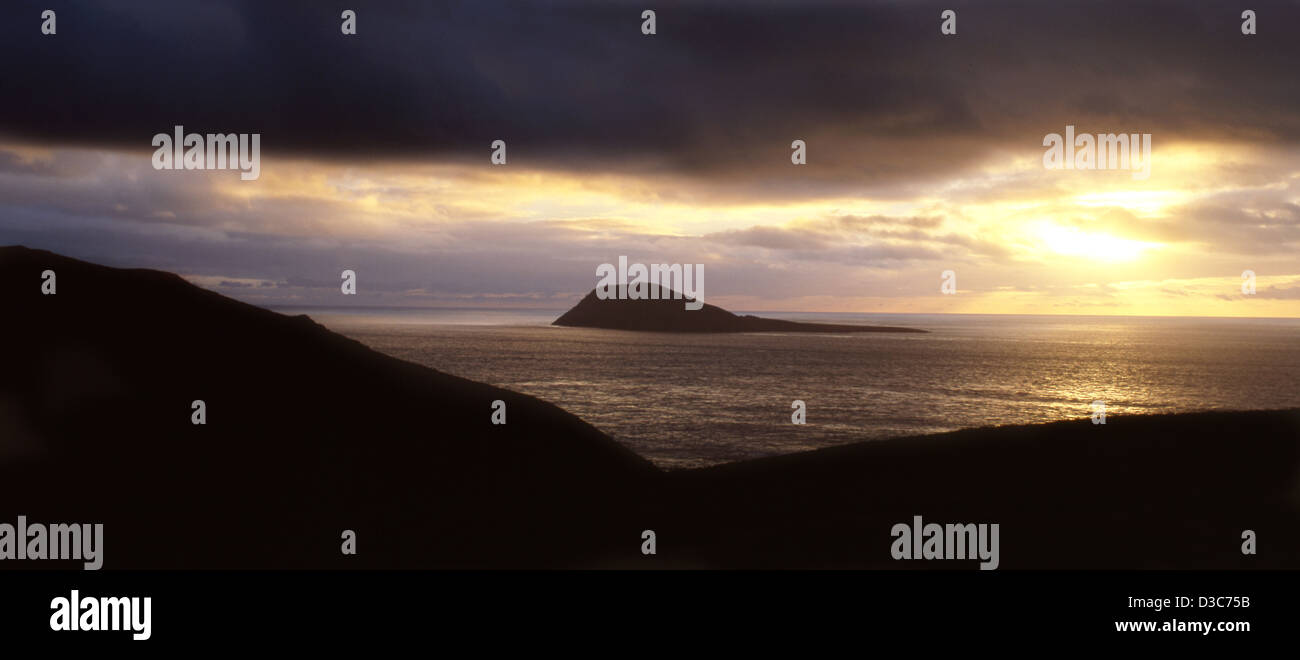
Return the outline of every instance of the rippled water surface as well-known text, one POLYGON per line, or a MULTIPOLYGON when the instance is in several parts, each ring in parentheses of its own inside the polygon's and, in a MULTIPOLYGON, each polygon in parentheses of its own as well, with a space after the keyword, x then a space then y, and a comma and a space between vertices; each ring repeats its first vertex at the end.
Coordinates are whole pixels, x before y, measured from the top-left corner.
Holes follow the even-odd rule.
POLYGON ((561 311, 401 311, 281 310, 309 314, 319 322, 383 352, 457 375, 534 395, 569 410, 661 466, 680 469, 870 439, 938 432, 968 427, 1049 421, 1089 415, 1093 400, 1106 401, 1108 416, 1150 412, 1291 407, 1300 405, 1300 320, 917 315, 763 314, 778 318, 908 326, 930 330, 929 334, 806 335, 802 334, 687 335, 549 327, 561 311), (807 425, 791 424, 792 400, 807 403, 807 425))

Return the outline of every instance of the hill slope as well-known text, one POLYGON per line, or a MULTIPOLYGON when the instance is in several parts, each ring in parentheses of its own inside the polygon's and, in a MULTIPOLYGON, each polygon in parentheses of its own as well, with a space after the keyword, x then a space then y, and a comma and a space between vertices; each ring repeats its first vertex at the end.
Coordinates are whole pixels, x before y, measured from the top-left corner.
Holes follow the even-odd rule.
MULTIPOLYGON (((0 247, 0 522, 104 523, 106 568, 473 567, 974 568, 971 561, 896 561, 890 558, 891 527, 920 514, 927 522, 1000 524, 1002 568, 1300 568, 1300 410, 1111 417, 1103 427, 1083 419, 1043 425, 978 429, 865 443, 684 472, 662 473, 581 420, 535 399, 387 357, 301 317, 289 317, 224 298, 162 272, 106 268, 35 250, 0 247), (358 532, 358 555, 344 557, 339 550, 344 528, 358 532), (40 295, 40 272, 57 271, 58 295, 40 295), (507 401, 507 425, 490 424, 491 400, 507 401), (207 403, 207 425, 191 425, 191 400, 207 403), (644 529, 657 533, 658 555, 639 553, 644 529), (1241 554, 1241 532, 1257 533, 1259 555, 1241 554)), ((0 569, 68 568, 67 562, 2 561, 0 569)))
POLYGON ((105 522, 110 566, 550 565, 579 559, 601 544, 591 538, 621 506, 621 493, 658 470, 590 425, 548 403, 391 358, 325 329, 304 316, 289 317, 229 299, 158 271, 113 269, 21 247, 0 247, 0 298, 4 307, 3 376, 0 380, 0 519, 105 522), (361 553, 344 559, 339 550, 342 529, 358 531, 361 553), (57 295, 41 295, 41 274, 46 268, 57 272, 57 295), (507 403, 507 425, 491 425, 492 400, 507 403), (193 400, 206 402, 207 425, 191 424, 193 400), (533 534, 537 527, 550 527, 554 533, 533 534))

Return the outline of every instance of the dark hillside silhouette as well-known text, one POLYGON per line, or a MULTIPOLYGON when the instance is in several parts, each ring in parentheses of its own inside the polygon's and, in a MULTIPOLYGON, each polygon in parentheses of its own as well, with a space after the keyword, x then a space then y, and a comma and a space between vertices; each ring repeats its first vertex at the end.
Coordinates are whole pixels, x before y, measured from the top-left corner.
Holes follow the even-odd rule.
POLYGON ((0 247, 0 295, 5 311, 0 410, 5 449, 0 461, 0 517, 105 522, 108 567, 189 565, 280 566, 427 564, 456 565, 546 565, 581 560, 613 523, 607 516, 620 506, 620 493, 657 471, 645 461, 579 419, 547 403, 387 357, 300 316, 290 317, 232 300, 160 271, 110 269, 36 250, 0 247), (340 556, 343 529, 359 532, 357 556, 340 556), (57 272, 57 295, 41 295, 39 274, 48 268, 57 272), (206 401, 207 425, 191 425, 191 401, 206 401), (491 425, 492 400, 507 403, 507 425, 491 425))
MULTIPOLYGON (((871 442, 685 472, 663 473, 596 429, 551 404, 382 355, 300 316, 289 317, 234 301, 159 271, 110 269, 37 250, 0 247, 0 521, 105 523, 104 568, 331 567, 531 567, 974 568, 974 562, 893 561, 889 528, 918 514, 936 523, 1000 523, 1002 568, 1300 568, 1300 410, 1111 417, 1103 427, 1081 420, 871 442), (358 531, 358 555, 345 557, 339 551, 342 529, 358 531), (1259 555, 1243 556, 1239 549, 1244 528, 1258 533, 1259 555), (48 268, 57 272, 57 295, 41 295, 39 274, 48 268), (658 555, 640 555, 643 529, 656 530, 658 555), (207 403, 207 425, 192 425, 190 403, 197 398, 207 403), (492 400, 507 401, 507 425, 490 424, 492 400)), ((69 568, 62 562, 2 561, 0 568, 69 568)))

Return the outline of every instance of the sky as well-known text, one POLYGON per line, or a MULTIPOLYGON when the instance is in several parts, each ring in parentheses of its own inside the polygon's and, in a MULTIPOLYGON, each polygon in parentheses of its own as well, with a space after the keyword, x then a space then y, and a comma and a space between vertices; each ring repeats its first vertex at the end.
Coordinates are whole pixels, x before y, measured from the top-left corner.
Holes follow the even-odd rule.
POLYGON ((706 302, 744 311, 1007 313, 1296 317, 1300 314, 1300 92, 1294 69, 1300 58, 1300 6, 1254 1, 1257 35, 1242 35, 1242 7, 1222 2, 835 2, 826 0, 651 2, 288 2, 22 2, 6 5, 0 41, 0 244, 23 244, 109 265, 165 269, 221 293, 257 304, 568 308, 595 286, 600 263, 703 263, 706 302), (191 133, 260 133, 260 178, 244 182, 235 170, 155 170, 153 136, 177 125, 191 133), (1044 138, 1069 126, 1084 134, 1151 134, 1151 172, 1144 180, 1125 170, 1045 169, 1044 138), (358 295, 341 295, 340 272, 356 272, 358 295), (356 11, 357 35, 342 35, 340 11, 356 11), (957 34, 940 33, 944 9, 955 10, 957 34), (56 34, 42 34, 41 11, 56 11, 56 34), (791 163, 793 140, 805 141, 807 164, 791 163), (656 10, 656 34, 642 34, 644 9, 656 10), (494 140, 506 141, 507 163, 491 163, 494 140), (956 294, 941 293, 943 271, 955 273, 956 294), (1243 294, 1243 272, 1255 273, 1255 294, 1243 294))

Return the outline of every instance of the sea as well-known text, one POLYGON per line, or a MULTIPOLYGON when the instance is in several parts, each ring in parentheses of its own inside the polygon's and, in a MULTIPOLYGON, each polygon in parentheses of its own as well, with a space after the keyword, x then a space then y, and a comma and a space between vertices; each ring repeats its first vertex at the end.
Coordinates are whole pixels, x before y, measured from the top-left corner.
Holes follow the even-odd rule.
POLYGON ((307 314, 322 325, 390 355, 455 375, 529 394, 570 411, 664 469, 685 469, 857 442, 981 427, 1092 417, 1103 405, 1107 423, 1120 423, 1123 415, 1227 409, 1269 409, 1300 406, 1300 319, 793 313, 759 312, 761 316, 816 322, 904 326, 928 330, 928 334, 673 334, 558 327, 549 324, 565 310, 281 308, 285 314, 307 314), (804 402, 805 424, 794 425, 795 401, 804 402))

